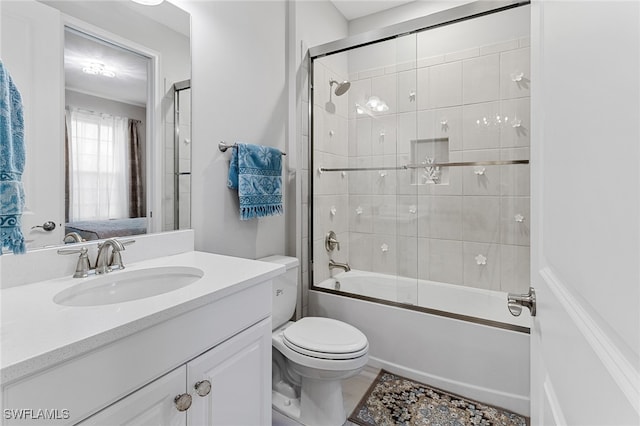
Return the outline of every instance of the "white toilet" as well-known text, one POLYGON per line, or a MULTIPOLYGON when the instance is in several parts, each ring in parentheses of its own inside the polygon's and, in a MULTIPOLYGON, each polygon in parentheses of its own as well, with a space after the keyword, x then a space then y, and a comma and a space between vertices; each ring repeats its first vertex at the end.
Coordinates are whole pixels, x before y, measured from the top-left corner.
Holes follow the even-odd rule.
POLYGON ((368 342, 366 336, 356 328, 343 322, 327 318, 315 317, 306 317, 296 322, 290 321, 296 306, 298 286, 298 271, 299 263, 296 258, 281 256, 271 256, 257 260, 286 265, 287 272, 273 280, 272 307, 272 324, 273 328, 272 341, 272 401, 274 408, 291 418, 307 426, 334 426, 343 425, 346 419, 343 403, 341 380, 351 377, 359 373, 368 361, 368 342))

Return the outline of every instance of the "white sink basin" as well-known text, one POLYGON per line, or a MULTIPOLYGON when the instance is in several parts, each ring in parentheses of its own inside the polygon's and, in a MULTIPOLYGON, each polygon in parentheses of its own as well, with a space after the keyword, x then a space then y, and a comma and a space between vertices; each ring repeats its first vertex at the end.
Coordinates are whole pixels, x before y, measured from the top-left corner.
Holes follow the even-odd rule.
POLYGON ((203 271, 197 268, 172 266, 128 271, 114 271, 94 279, 90 278, 78 284, 64 290, 56 294, 53 299, 55 303, 68 306, 92 306, 112 304, 140 299, 162 294, 184 287, 197 281, 204 275, 203 271))

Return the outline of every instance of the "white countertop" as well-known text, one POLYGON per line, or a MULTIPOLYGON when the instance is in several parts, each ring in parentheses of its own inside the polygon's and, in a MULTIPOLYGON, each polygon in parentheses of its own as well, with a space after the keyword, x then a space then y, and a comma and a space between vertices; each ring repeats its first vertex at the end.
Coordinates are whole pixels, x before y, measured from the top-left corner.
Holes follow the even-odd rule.
POLYGON ((72 307, 59 305, 53 302, 53 297, 60 291, 82 282, 88 282, 96 276, 74 280, 71 276, 0 290, 1 321, 0 326, 0 382, 5 384, 72 358, 161 322, 215 301, 236 292, 273 278, 285 272, 285 266, 257 261, 194 251, 186 253, 127 264, 125 271, 165 266, 184 266, 200 268, 205 275, 196 282, 180 289, 156 296, 116 304, 86 307, 72 307))

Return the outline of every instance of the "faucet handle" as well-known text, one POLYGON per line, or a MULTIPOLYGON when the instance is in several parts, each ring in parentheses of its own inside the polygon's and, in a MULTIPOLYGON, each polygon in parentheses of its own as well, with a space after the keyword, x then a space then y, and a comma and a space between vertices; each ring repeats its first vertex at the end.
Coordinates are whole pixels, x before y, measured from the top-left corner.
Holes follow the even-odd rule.
POLYGON ((80 248, 65 248, 57 250, 57 253, 62 255, 75 254, 80 254, 78 261, 76 265, 76 270, 73 276, 75 278, 83 278, 87 277, 90 269, 90 264, 88 256, 88 250, 85 246, 80 248))
POLYGON ((340 248, 340 244, 337 239, 337 237, 334 231, 330 231, 326 234, 325 239, 325 248, 328 252, 332 252, 336 247, 339 252, 340 248))
POLYGON ((125 250, 125 246, 131 245, 137 241, 133 239, 124 240, 110 239, 106 239, 103 243, 99 243, 98 246, 101 249, 109 241, 112 247, 111 254, 108 261, 106 261, 102 267, 101 272, 97 273, 103 273, 110 272, 114 266, 118 269, 125 269, 122 259, 121 251, 125 250))
POLYGON ((121 253, 118 251, 112 251, 112 255, 111 260, 108 266, 110 267, 115 266, 117 266, 119 270, 120 269, 124 269, 126 267, 123 265, 121 253))
POLYGON ((89 250, 85 247, 81 247, 79 248, 65 248, 59 249, 58 248, 57 253, 62 255, 77 254, 86 255, 88 251, 89 250))
MULTIPOLYGON (((112 253, 111 262, 110 260, 109 266, 117 266, 119 270, 120 269, 125 269, 120 251, 113 250, 112 253)), ((120 241, 124 250, 124 246, 127 246, 132 244, 136 242, 136 240, 134 239, 127 239, 129 240, 124 240, 120 241)))

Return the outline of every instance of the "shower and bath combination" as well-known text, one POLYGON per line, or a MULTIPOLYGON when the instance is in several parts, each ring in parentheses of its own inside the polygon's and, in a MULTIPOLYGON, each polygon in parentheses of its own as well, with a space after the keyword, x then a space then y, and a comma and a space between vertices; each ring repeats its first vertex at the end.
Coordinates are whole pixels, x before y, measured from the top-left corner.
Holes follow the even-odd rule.
MULTIPOLYGON (((500 158, 509 149, 530 147, 529 134, 518 131, 529 119, 529 89, 517 85, 510 76, 530 73, 529 46, 519 42, 527 38, 528 9, 515 8, 508 11, 494 10, 485 19, 461 13, 460 22, 442 14, 443 25, 434 28, 429 25, 402 32, 395 37, 369 40, 342 40, 310 49, 311 81, 324 80, 316 92, 311 86, 311 99, 322 99, 317 108, 310 108, 312 130, 310 150, 313 169, 321 173, 310 184, 311 217, 322 218, 311 225, 310 240, 319 241, 331 225, 349 249, 333 261, 347 261, 352 269, 387 274, 390 282, 401 285, 379 301, 403 304, 409 309, 467 316, 469 321, 492 322, 492 326, 525 332, 527 322, 516 320, 504 306, 508 292, 527 295, 529 268, 529 229, 525 220, 529 213, 529 171, 524 149, 513 153, 514 158, 500 158), (472 293, 493 292, 501 302, 493 309, 468 311, 458 296, 452 306, 439 305, 441 299, 426 297, 429 281, 441 289, 462 285, 472 293), (478 124, 491 114, 518 118, 518 125, 492 124, 491 132, 478 124), (523 23, 506 34, 496 32, 491 20, 523 23), (478 52, 473 58, 457 58, 452 52, 478 52), (480 48, 499 43, 500 53, 480 48), (481 87, 491 87, 492 91, 473 91, 476 83, 481 87), (488 158, 479 158, 479 147, 488 158), (436 61, 449 55, 445 64, 436 61), (328 82, 330 91, 328 100, 325 91, 328 82)), ((313 270, 309 281, 317 288, 334 273, 326 265, 329 258, 310 244, 309 252, 323 268, 313 270)), ((361 290, 373 290, 371 284, 361 290)))
POLYGON ((472 6, 432 14, 408 24, 369 33, 368 37, 346 38, 315 47, 309 50, 309 141, 307 245, 308 313, 342 320, 364 331, 371 345, 375 365, 387 366, 433 382, 437 377, 444 389, 522 413, 529 411, 529 381, 511 376, 529 361, 530 316, 525 308, 522 315, 515 318, 506 305, 509 293, 526 295, 519 300, 526 302, 530 274, 530 146, 530 127, 530 90, 512 80, 510 74, 530 76, 530 12, 527 6, 494 9, 484 2, 474 2, 472 6), (332 256, 322 244, 332 229, 343 250, 332 256), (518 117, 518 123, 482 125, 483 119, 498 116, 518 117), (478 16, 476 7, 486 7, 487 14, 478 16), (501 370, 501 374, 467 374, 501 370))

